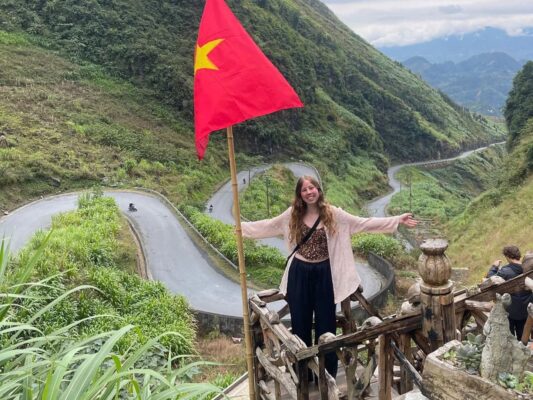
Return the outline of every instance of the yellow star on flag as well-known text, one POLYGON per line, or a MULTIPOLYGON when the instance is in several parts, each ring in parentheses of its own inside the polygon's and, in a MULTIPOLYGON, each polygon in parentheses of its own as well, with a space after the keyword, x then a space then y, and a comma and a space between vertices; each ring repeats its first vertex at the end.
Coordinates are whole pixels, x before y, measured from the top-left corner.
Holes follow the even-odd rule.
POLYGON ((218 70, 218 67, 214 64, 212 62, 208 57, 209 53, 225 39, 216 39, 206 43, 202 46, 197 45, 195 59, 194 74, 201 69, 205 69, 218 70))

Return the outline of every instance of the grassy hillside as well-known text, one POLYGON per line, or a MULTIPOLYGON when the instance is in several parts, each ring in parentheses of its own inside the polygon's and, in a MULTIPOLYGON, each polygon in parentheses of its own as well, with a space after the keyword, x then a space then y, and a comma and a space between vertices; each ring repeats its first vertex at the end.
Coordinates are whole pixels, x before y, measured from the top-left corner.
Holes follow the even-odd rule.
POLYGON ((429 169, 422 167, 406 167, 401 169, 395 177, 402 183, 402 190, 392 198, 388 211, 392 216, 408 209, 418 217, 431 220, 433 225, 441 226, 452 218, 463 212, 469 202, 486 190, 494 187, 497 183, 497 172, 502 168, 506 152, 503 145, 497 145, 475 153, 465 158, 455 161, 448 166, 434 169, 429 169))
MULTIPOLYGON (((201 205, 218 184, 228 178, 227 155, 224 134, 213 135, 210 148, 203 163, 198 162, 195 154, 192 128, 186 120, 176 117, 171 107, 161 103, 152 89, 139 87, 119 78, 114 78, 101 68, 93 64, 68 61, 59 54, 30 43, 25 35, 0 31, 0 136, 4 137, 0 144, 0 210, 9 210, 30 198, 54 192, 87 187, 96 184, 116 186, 142 186, 161 191, 177 204, 201 205)), ((357 209, 365 199, 386 189, 386 179, 373 158, 365 154, 357 156, 352 155, 331 168, 323 161, 313 161, 319 168, 336 203, 352 210, 357 209), (341 170, 350 177, 342 179, 341 170)), ((251 157, 240 153, 237 159, 240 168, 261 163, 261 157, 251 157)), ((378 155, 381 165, 387 164, 382 155, 378 155)))
MULTIPOLYGON (((459 148, 490 141, 498 134, 485 119, 465 112, 398 64, 386 58, 343 25, 323 4, 315 0, 233 0, 227 2, 265 52, 294 86, 307 106, 302 110, 291 110, 250 122, 237 129, 237 139, 241 149, 249 153, 312 158, 330 153, 348 161, 359 152, 373 154, 374 159, 380 161, 383 148, 394 159, 417 159, 456 152, 459 148)), ((197 29, 204 1, 188 1, 93 0, 81 3, 75 0, 53 1, 6 0, 0 6, 0 28, 7 30, 22 30, 30 34, 39 44, 59 51, 76 60, 90 61, 103 67, 112 74, 128 79, 137 86, 152 88, 159 98, 171 107, 178 120, 191 129, 192 115, 192 56, 197 29)))
POLYGON ((97 66, 91 64, 79 65, 68 61, 49 51, 32 45, 21 35, 0 32, 0 135, 4 136, 8 147, 0 148, 0 209, 8 209, 28 198, 54 191, 88 186, 98 183, 113 185, 145 186, 163 191, 178 203, 186 199, 192 203, 202 200, 216 184, 225 178, 227 169, 224 162, 225 153, 215 148, 207 154, 206 163, 197 163, 191 130, 181 120, 174 117, 172 110, 155 99, 152 90, 138 88, 127 82, 111 78, 97 66))
POLYGON ((497 177, 497 184, 491 189, 485 192, 472 202, 462 215, 453 220, 449 226, 450 247, 448 254, 456 265, 470 268, 472 282, 482 278, 493 259, 500 258, 502 246, 514 244, 520 247, 522 251, 533 250, 531 230, 533 223, 533 209, 531 200, 533 196, 533 91, 533 62, 528 62, 515 78, 505 111, 506 120, 510 133, 508 144, 509 154, 505 159, 501 172, 497 177))

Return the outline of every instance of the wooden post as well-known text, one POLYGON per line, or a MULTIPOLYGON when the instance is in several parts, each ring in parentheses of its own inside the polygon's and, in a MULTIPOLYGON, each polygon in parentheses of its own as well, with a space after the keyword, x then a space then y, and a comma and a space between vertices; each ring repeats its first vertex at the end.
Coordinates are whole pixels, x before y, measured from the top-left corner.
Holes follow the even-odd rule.
POLYGON ((448 245, 448 241, 441 239, 428 239, 422 243, 420 247, 423 253, 418 260, 419 268, 419 272, 423 281, 420 285, 423 323, 422 331, 429 341, 431 351, 435 350, 447 342, 455 339, 456 329, 453 289, 453 284, 449 279, 451 275, 451 263, 444 253, 448 245))
MULTIPOLYGON (((413 384, 412 379, 406 367, 401 363, 400 370, 400 394, 403 394, 413 389, 413 384)), ((413 364, 413 360, 411 344, 411 339, 410 335, 406 334, 402 334, 400 337, 400 343, 398 343, 400 350, 405 356, 406 360, 411 364, 413 364)))
POLYGON ((341 310, 344 317, 345 317, 346 323, 342 328, 342 331, 343 335, 344 335, 355 332, 357 329, 355 320, 352 318, 351 301, 349 297, 347 298, 341 302, 341 310))
POLYGON ((393 367, 393 357, 391 345, 391 335, 379 335, 378 372, 379 390, 379 400, 392 400, 393 367))
POLYGON ((243 326, 245 338, 249 391, 249 400, 255 400, 255 384, 253 366, 253 357, 248 301, 245 261, 244 260, 244 253, 242 232, 240 216, 240 208, 238 192, 237 172, 234 151, 234 143, 232 126, 227 128, 227 137, 231 177, 233 193, 234 213, 236 228, 235 230, 236 234, 238 254, 239 272, 241 290, 243 321, 243 326))
POLYGON ((297 400, 309 400, 309 384, 308 380, 309 376, 308 361, 306 360, 302 360, 297 362, 297 375, 298 379, 297 392, 297 400))
POLYGON ((328 400, 328 390, 326 378, 325 359, 325 354, 319 354, 318 358, 319 362, 318 364, 319 368, 318 379, 320 396, 321 400, 328 400))

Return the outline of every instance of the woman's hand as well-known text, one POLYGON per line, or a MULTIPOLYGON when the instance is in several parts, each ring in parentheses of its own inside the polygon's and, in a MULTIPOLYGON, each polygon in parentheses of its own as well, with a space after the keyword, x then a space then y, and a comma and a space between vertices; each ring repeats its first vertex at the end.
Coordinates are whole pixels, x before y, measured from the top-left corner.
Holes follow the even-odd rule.
POLYGON ((411 213, 405 213, 399 216, 400 221, 399 222, 399 223, 404 225, 409 228, 411 228, 415 227, 418 223, 419 222, 415 219, 413 217, 411 213))

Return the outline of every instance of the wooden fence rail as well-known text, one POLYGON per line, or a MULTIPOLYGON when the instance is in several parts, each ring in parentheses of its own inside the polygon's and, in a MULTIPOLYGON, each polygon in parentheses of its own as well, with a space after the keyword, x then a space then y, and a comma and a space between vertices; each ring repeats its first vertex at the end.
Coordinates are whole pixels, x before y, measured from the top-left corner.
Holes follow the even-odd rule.
POLYGON ((439 321, 435 321, 434 309, 430 308, 439 294, 431 287, 433 297, 430 304, 409 315, 394 315, 381 319, 379 315, 359 292, 355 292, 341 304, 341 312, 337 318, 338 327, 343 331, 339 336, 328 333, 321 336, 317 345, 308 347, 280 321, 289 311, 287 304, 278 312, 269 309, 269 303, 285 299, 276 289, 261 292, 249 299, 251 315, 251 330, 255 354, 254 367, 256 390, 256 400, 307 400, 309 396, 309 374, 317 378, 320 400, 335 400, 341 397, 349 400, 362 399, 377 368, 380 400, 392 399, 391 389, 394 384, 400 394, 410 391, 416 384, 424 394, 424 384, 421 373, 424 358, 439 343, 450 340, 450 324, 453 328, 453 338, 463 339, 469 331, 481 332, 496 293, 513 293, 524 289, 525 276, 533 276, 532 271, 506 282, 483 289, 473 294, 463 290, 450 293, 452 317, 441 316, 439 321), (341 393, 334 378, 325 370, 325 354, 335 351, 346 376, 346 390, 341 393), (358 326, 351 314, 350 300, 357 299, 370 315, 375 315, 368 323, 358 326), (394 378, 395 364, 399 373, 399 379, 394 378), (440 342, 436 329, 441 329, 440 342))

